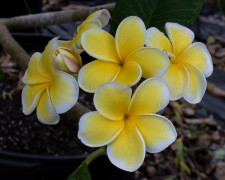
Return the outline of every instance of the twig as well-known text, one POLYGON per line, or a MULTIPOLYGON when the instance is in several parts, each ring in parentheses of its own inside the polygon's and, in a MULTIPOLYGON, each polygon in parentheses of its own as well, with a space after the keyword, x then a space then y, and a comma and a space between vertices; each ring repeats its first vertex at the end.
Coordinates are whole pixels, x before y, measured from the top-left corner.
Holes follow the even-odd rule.
POLYGON ((208 180, 209 179, 206 174, 205 174, 197 169, 194 164, 191 160, 190 157, 187 157, 186 159, 189 164, 190 164, 192 171, 193 171, 200 177, 206 180, 208 180))
POLYGON ((57 24, 80 21, 85 19, 88 15, 95 11, 103 8, 107 9, 111 12, 113 11, 115 4, 116 3, 109 3, 111 4, 107 4, 98 6, 90 7, 86 7, 75 10, 69 10, 53 12, 44 13, 27 15, 14 17, 12 18, 2 18, 1 21, 6 25, 9 30, 17 30, 21 29, 37 27, 50 25, 57 24))
POLYGON ((207 118, 203 118, 199 119, 193 118, 192 119, 188 118, 184 118, 185 122, 189 124, 203 124, 203 123, 214 126, 217 125, 216 121, 211 117, 207 118))
POLYGON ((215 85, 209 82, 207 84, 207 91, 212 94, 216 96, 223 97, 224 99, 225 95, 225 91, 221 89, 215 85))

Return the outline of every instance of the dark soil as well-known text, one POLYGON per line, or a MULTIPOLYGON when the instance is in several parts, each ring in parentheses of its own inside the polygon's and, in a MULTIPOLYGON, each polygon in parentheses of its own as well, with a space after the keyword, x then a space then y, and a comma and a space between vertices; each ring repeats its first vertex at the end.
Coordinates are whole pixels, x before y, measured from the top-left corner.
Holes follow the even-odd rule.
MULTIPOLYGON (((92 150, 91 149, 83 145, 77 137, 78 124, 77 124, 76 120, 71 119, 65 115, 61 115, 61 119, 57 125, 50 126, 40 123, 37 118, 35 112, 28 116, 26 116, 22 113, 21 96, 21 91, 17 91, 11 95, 13 99, 10 99, 7 94, 13 89, 16 88, 17 84, 18 78, 6 75, 4 79, 0 81, 0 144, 0 150, 5 150, 15 152, 19 152, 32 154, 51 155, 59 156, 66 155, 71 155, 84 154, 92 150)), ((81 102, 87 101, 84 105, 91 107, 91 101, 88 102, 87 100, 91 98, 81 92, 79 101, 81 102)))

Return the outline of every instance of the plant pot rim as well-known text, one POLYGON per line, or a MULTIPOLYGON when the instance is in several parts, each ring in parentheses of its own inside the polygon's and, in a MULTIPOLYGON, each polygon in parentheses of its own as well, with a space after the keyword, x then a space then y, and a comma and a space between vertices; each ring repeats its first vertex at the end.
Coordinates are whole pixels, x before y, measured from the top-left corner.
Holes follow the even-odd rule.
POLYGON ((63 156, 47 155, 30 154, 18 152, 13 152, 5 150, 0 150, 0 156, 5 156, 5 157, 7 156, 21 158, 29 159, 46 160, 63 160, 80 159, 84 159, 88 156, 86 155, 67 155, 63 156))

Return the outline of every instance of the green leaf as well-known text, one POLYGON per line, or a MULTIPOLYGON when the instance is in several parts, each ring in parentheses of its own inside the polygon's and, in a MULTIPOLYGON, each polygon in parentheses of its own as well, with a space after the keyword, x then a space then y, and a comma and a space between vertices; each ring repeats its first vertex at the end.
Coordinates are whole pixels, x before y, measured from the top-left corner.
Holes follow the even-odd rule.
POLYGON ((91 180, 91 178, 90 173, 88 168, 88 164, 84 161, 85 162, 81 163, 81 165, 69 176, 67 180, 91 180))
POLYGON ((188 173, 189 176, 191 173, 191 171, 187 164, 186 165, 185 161, 181 161, 180 163, 181 171, 184 172, 188 173))
POLYGON ((219 0, 219 4, 224 13, 225 13, 225 0, 219 0))
POLYGON ((111 27, 111 34, 115 35, 116 30, 120 22, 125 18, 129 16, 139 16, 144 22, 147 28, 152 27, 156 27, 165 33, 164 26, 166 22, 175 22, 183 25, 189 28, 194 22, 199 14, 203 4, 203 0, 128 0, 117 0, 115 8, 113 12, 111 27))
POLYGON ((104 147, 101 147, 90 154, 80 165, 68 178, 67 180, 91 180, 91 178, 88 167, 89 164, 98 157, 106 152, 106 146, 102 146, 104 147))
POLYGON ((187 173, 190 175, 191 173, 191 171, 187 164, 186 165, 184 153, 184 148, 182 140, 180 139, 181 140, 177 142, 177 146, 178 150, 177 148, 176 159, 176 165, 178 165, 179 163, 181 170, 181 172, 184 173, 186 172, 187 173))
POLYGON ((0 67, 0 79, 3 79, 4 77, 4 75, 2 69, 0 67))

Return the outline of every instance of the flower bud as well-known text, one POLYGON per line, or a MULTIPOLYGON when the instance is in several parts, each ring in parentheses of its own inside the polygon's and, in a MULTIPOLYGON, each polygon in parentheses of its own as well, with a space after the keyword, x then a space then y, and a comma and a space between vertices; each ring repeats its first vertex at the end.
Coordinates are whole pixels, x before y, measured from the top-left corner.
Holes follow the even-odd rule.
POLYGON ((84 22, 77 27, 77 33, 73 39, 73 41, 78 49, 82 52, 83 50, 81 43, 81 37, 84 32, 90 29, 95 29, 102 28, 107 25, 111 17, 111 16, 108 10, 106 9, 101 9, 103 10, 98 10, 93 13, 86 18, 84 22))
POLYGON ((69 73, 73 73, 77 74, 79 71, 82 65, 81 66, 82 59, 81 61, 81 56, 72 49, 71 49, 67 47, 57 47, 54 53, 55 61, 54 60, 53 66, 58 70, 63 71, 69 73))

